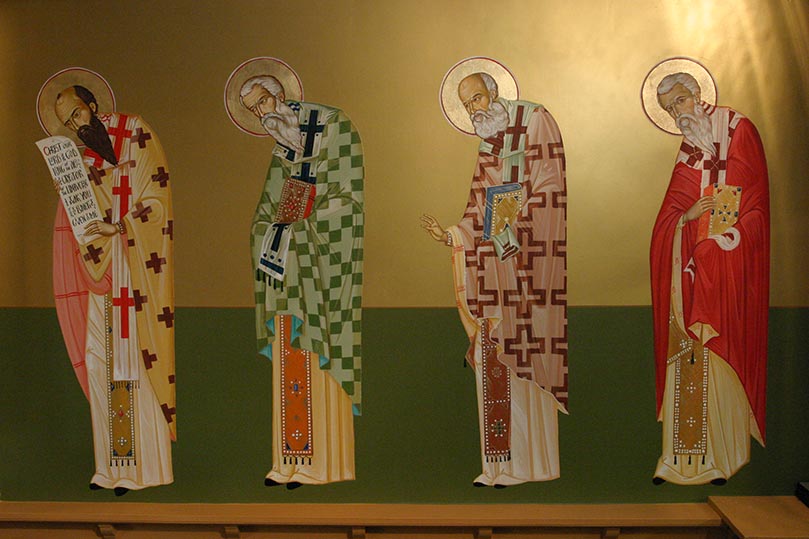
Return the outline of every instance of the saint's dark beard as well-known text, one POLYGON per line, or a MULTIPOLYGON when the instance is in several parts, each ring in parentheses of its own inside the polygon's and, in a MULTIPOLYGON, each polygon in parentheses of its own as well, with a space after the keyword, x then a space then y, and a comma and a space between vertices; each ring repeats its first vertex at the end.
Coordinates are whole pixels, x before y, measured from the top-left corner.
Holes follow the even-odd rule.
POLYGON ((114 165, 118 165, 118 161, 108 134, 103 124, 94 113, 90 121, 90 124, 80 127, 77 132, 78 137, 92 150, 99 154, 102 158, 114 165))

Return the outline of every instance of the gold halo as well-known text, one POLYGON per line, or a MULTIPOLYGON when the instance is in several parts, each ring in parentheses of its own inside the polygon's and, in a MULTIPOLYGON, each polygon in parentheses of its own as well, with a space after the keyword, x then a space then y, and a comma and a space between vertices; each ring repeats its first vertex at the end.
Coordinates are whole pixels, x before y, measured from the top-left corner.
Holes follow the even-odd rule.
POLYGON ((451 125, 461 132, 470 135, 476 135, 470 118, 458 96, 458 85, 464 78, 474 73, 485 72, 494 78, 498 86, 498 96, 512 100, 519 99, 519 88, 515 77, 503 64, 491 58, 479 56, 464 59, 452 66, 443 78, 440 89, 439 98, 443 114, 451 125))
POLYGON ((63 135, 69 137, 79 146, 84 146, 83 142, 77 137, 76 133, 64 126, 59 120, 55 113, 54 107, 57 95, 67 88, 76 85, 82 86, 94 93, 98 106, 98 113, 105 113, 114 112, 116 107, 114 94, 108 82, 98 73, 82 67, 70 67, 57 72, 47 79, 40 89, 37 96, 37 117, 40 125, 47 135, 63 135))
POLYGON ((245 61, 233 70, 226 83, 224 91, 224 103, 227 114, 236 127, 246 133, 254 136, 263 137, 269 136, 262 126, 260 120, 241 104, 239 94, 242 86, 246 81, 255 76, 267 75, 275 77, 283 87, 286 100, 299 101, 303 99, 303 88, 300 79, 295 71, 287 64, 279 59, 271 57, 257 57, 245 61))
POLYGON ((718 94, 715 82, 710 72, 701 63, 686 57, 673 57, 660 62, 651 69, 644 80, 641 91, 642 106, 647 117, 659 128, 668 133, 676 135, 682 134, 674 120, 659 104, 657 98, 657 89, 662 79, 671 74, 680 72, 687 73, 695 78, 700 88, 700 100, 714 106, 717 102, 718 94))

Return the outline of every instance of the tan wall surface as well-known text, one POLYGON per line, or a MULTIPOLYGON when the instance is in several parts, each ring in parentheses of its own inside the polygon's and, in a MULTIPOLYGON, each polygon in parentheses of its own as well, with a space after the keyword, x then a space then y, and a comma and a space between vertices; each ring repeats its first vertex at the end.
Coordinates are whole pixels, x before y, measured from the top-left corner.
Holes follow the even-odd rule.
POLYGON ((436 96, 443 75, 458 59, 486 54, 504 62, 517 76, 523 98, 543 103, 556 117, 564 137, 568 162, 569 300, 572 305, 649 305, 648 241, 680 141, 657 130, 643 115, 638 92, 645 74, 657 61, 673 55, 688 55, 708 65, 717 81, 721 104, 733 106, 755 122, 765 143, 770 169, 773 236, 771 304, 775 306, 809 305, 809 292, 803 272, 807 266, 809 138, 809 3, 800 0, 646 1, 623 0, 523 1, 371 1, 95 2, 26 0, 0 2, 0 71, 2 75, 0 129, 3 150, 0 162, 0 247, 0 306, 52 306, 50 279, 50 232, 56 199, 34 142, 44 136, 36 121, 34 103, 39 87, 53 72, 77 64, 105 75, 116 93, 119 110, 141 114, 157 131, 170 162, 176 221, 176 300, 180 306, 247 306, 252 301, 248 246, 250 223, 270 158, 270 140, 245 136, 229 122, 222 104, 222 89, 231 70, 243 60, 259 55, 279 56, 295 68, 303 81, 307 100, 338 106, 348 112, 362 134, 366 161, 365 307, 453 305, 448 249, 430 240, 417 224, 421 211, 433 212, 445 226, 454 223, 464 211, 478 140, 457 133, 444 121, 436 96))

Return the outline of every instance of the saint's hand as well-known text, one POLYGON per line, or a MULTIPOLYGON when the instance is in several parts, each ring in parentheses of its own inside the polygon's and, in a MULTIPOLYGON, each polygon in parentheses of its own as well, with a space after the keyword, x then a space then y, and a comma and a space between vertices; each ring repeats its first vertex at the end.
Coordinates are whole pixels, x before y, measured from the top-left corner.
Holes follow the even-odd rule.
POLYGON ((119 233, 119 228, 112 224, 99 220, 90 222, 85 228, 83 233, 87 236, 99 235, 104 236, 112 236, 119 233))
POLYGON ((695 203, 685 214, 685 221, 688 222, 699 218, 705 212, 713 209, 716 204, 714 197, 711 194, 698 199, 695 203))
POLYGON ((446 232, 440 225, 435 217, 424 213, 421 217, 421 225, 430 235, 434 240, 445 242, 446 240, 446 232))

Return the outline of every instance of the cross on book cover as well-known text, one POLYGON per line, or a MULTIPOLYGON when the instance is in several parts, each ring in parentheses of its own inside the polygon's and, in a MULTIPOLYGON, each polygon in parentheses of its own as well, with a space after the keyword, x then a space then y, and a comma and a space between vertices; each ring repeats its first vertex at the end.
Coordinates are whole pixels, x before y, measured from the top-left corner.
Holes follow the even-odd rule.
POLYGON ((710 194, 714 196, 716 205, 710 212, 706 212, 700 217, 698 233, 698 239, 701 240, 713 235, 721 235, 738 221, 742 190, 741 186, 713 183, 706 188, 706 195, 710 194))

